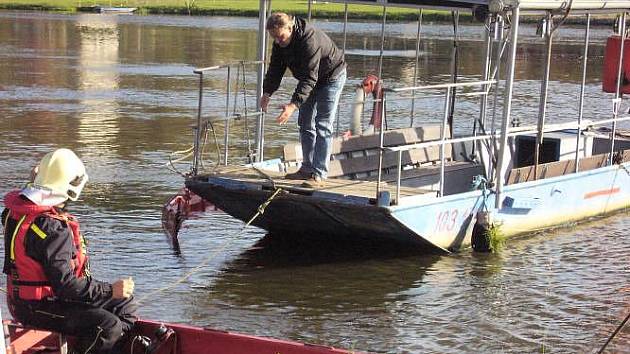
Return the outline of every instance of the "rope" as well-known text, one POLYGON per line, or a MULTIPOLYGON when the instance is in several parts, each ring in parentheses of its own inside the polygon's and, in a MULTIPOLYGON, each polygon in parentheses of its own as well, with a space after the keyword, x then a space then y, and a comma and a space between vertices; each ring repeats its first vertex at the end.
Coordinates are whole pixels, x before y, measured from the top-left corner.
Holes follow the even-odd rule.
POLYGON ((609 344, 623 328, 627 324, 630 319, 630 312, 615 330, 609 337, 605 343, 600 349, 597 353, 598 354, 599 354, 603 353, 606 348, 609 344))
POLYGON ((261 176, 270 182, 273 189, 276 189, 275 180, 274 182, 273 178, 266 173, 260 169, 254 166, 252 166, 252 170, 253 169, 261 176))
MULTIPOLYGON (((245 230, 253 221, 264 213, 266 208, 272 201, 282 190, 282 188, 277 188, 271 196, 257 208, 257 212, 251 217, 238 233, 223 243, 215 252, 210 254, 201 262, 198 265, 176 281, 168 285, 150 292, 137 300, 137 303, 140 304, 154 295, 172 288, 177 285, 182 283, 209 263, 216 256, 224 251, 236 238, 242 234, 245 230)), ((1 292, 7 293, 6 289, 0 288, 1 292)), ((262 172, 257 169, 257 171, 262 172)))
POLYGON ((271 202, 282 190, 281 188, 277 188, 273 194, 257 208, 257 211, 241 229, 238 233, 231 237, 226 241, 214 252, 210 254, 194 268, 174 282, 168 285, 150 292, 137 300, 138 304, 139 304, 156 294, 172 288, 177 285, 182 283, 209 263, 215 257, 226 249, 237 237, 241 235, 250 224, 257 218, 263 214, 266 208, 271 202))
POLYGON ((479 189, 481 189, 483 198, 482 205, 482 209, 487 212, 489 211, 487 207, 487 199, 490 193, 489 189, 488 188, 488 184, 489 184, 486 178, 481 175, 477 175, 473 177, 472 186, 470 187, 474 190, 479 189))

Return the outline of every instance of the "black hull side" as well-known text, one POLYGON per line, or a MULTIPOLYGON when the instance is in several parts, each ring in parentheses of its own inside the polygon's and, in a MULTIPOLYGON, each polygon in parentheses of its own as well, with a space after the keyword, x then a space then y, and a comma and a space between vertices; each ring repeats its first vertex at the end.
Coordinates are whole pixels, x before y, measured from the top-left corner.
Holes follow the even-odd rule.
MULTIPOLYGON (((291 235, 297 237, 322 237, 338 239, 343 241, 394 242, 425 252, 440 252, 440 250, 412 232, 390 215, 389 209, 370 205, 367 199, 360 200, 346 199, 338 196, 333 198, 319 197, 315 195, 299 194, 283 191, 274 198, 261 216, 257 217, 252 224, 268 231, 273 234, 291 235)), ((265 190, 261 186, 220 178, 197 177, 186 180, 186 187, 230 215, 245 222, 249 221, 259 208, 274 192, 270 189, 265 190)))

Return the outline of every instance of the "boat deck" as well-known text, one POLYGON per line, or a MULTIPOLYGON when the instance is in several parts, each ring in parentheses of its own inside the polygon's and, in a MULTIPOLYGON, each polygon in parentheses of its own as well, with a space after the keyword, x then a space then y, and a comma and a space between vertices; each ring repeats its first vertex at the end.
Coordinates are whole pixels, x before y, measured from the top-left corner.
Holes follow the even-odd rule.
MULTIPOLYGON (((346 196, 354 196, 374 199, 376 195, 377 185, 377 181, 352 180, 348 179, 334 178, 327 179, 324 187, 312 189, 300 186, 305 181, 299 180, 292 180, 284 179, 284 173, 275 172, 248 167, 240 166, 217 166, 216 168, 208 169, 200 172, 199 176, 209 176, 226 178, 235 181, 257 184, 265 188, 270 188, 279 187, 289 191, 294 191, 304 195, 315 191, 333 193, 346 196)), ((412 196, 422 194, 433 194, 435 197, 436 191, 427 189, 400 186, 400 197, 412 196)), ((396 195, 396 183, 381 182, 380 190, 389 192, 393 201, 396 195)))

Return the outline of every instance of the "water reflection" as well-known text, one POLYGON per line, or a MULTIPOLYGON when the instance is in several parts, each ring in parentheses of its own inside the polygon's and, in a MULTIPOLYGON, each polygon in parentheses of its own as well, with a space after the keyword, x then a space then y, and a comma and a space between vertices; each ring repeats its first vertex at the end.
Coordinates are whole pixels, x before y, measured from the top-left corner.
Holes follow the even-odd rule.
POLYGON ((79 114, 79 122, 77 130, 77 143, 90 146, 90 153, 104 158, 109 155, 120 129, 118 123, 120 118, 118 114, 119 106, 116 99, 119 82, 118 66, 119 58, 119 31, 115 16, 105 16, 97 17, 90 15, 82 15, 77 18, 76 25, 81 38, 78 64, 79 68, 78 89, 82 94, 80 102, 84 108, 79 114))

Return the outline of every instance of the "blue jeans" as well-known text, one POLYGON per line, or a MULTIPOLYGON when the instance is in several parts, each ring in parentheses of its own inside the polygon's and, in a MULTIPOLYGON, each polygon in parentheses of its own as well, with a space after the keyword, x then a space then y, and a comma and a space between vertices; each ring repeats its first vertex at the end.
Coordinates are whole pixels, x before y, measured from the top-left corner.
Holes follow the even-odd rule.
POLYGON ((332 136, 333 124, 336 114, 339 101, 343 87, 346 81, 346 71, 344 70, 335 80, 329 83, 316 87, 308 98, 300 107, 298 121, 303 158, 301 169, 303 172, 315 174, 322 178, 326 178, 327 176, 332 144, 332 136))

